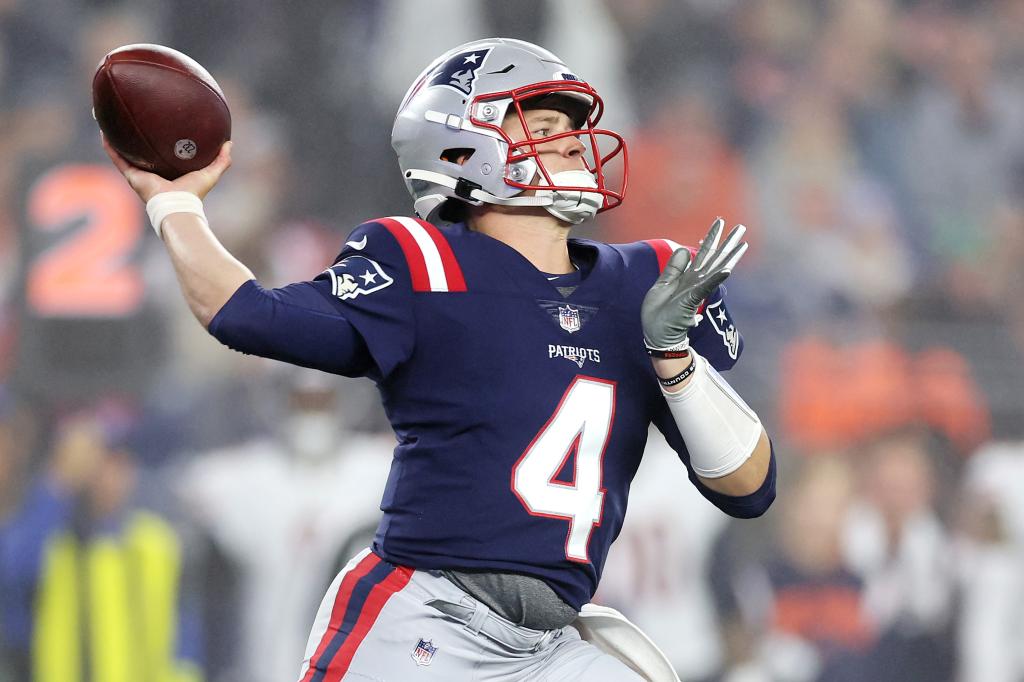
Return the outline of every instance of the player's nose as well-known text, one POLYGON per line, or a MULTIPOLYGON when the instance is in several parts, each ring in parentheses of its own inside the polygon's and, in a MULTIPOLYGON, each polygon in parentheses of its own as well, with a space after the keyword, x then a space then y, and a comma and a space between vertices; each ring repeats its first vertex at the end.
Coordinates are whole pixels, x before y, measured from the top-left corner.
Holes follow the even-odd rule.
POLYGON ((585 146, 578 135, 568 135, 558 140, 559 151, 562 156, 571 159, 582 159, 586 150, 585 146))

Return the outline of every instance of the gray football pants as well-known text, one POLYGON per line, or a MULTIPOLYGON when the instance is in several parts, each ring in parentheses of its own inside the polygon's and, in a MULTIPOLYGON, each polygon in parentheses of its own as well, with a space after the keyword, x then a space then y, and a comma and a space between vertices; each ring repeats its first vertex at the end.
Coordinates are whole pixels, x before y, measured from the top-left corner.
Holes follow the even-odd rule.
POLYGON ((584 680, 591 682, 643 682, 642 678, 616 659, 584 641, 572 626, 543 632, 518 626, 500 617, 438 573, 393 566, 366 549, 350 561, 333 582, 320 606, 308 641, 300 675, 301 682, 339 682, 343 680, 385 682, 553 682, 584 680))

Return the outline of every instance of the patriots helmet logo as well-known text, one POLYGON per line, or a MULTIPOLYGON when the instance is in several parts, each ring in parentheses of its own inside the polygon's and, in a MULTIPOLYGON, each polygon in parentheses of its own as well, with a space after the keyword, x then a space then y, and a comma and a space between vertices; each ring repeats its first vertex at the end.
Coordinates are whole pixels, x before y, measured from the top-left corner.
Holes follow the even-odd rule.
POLYGON ((489 48, 464 52, 450 58, 438 67, 430 81, 428 86, 444 86, 452 88, 465 95, 470 95, 478 71, 490 50, 489 48))

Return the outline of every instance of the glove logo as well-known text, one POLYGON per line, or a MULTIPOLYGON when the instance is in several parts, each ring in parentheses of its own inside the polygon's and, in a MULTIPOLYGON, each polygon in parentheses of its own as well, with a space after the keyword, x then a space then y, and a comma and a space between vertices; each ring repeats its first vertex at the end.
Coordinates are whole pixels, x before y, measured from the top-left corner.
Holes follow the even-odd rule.
POLYGON ((390 286, 394 280, 386 274, 377 262, 363 256, 349 256, 325 271, 331 277, 332 287, 332 294, 342 300, 348 300, 364 294, 370 294, 390 286))
POLYGON ((732 359, 737 359, 739 342, 739 334, 722 305, 724 298, 712 304, 707 305, 705 309, 705 316, 711 323, 716 332, 721 336, 729 354, 732 359))

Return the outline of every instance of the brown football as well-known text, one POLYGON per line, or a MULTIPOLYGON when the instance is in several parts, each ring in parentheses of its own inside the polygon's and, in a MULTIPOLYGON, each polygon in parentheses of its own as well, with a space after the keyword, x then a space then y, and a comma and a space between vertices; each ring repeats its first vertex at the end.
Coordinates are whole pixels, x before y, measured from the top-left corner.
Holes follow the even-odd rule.
POLYGON ((99 64, 92 85, 93 113, 104 135, 115 150, 132 164, 170 179, 204 167, 215 159, 223 143, 231 138, 230 113, 221 89, 209 73, 193 59, 171 48, 153 44, 134 44, 117 48, 106 55, 99 64))

